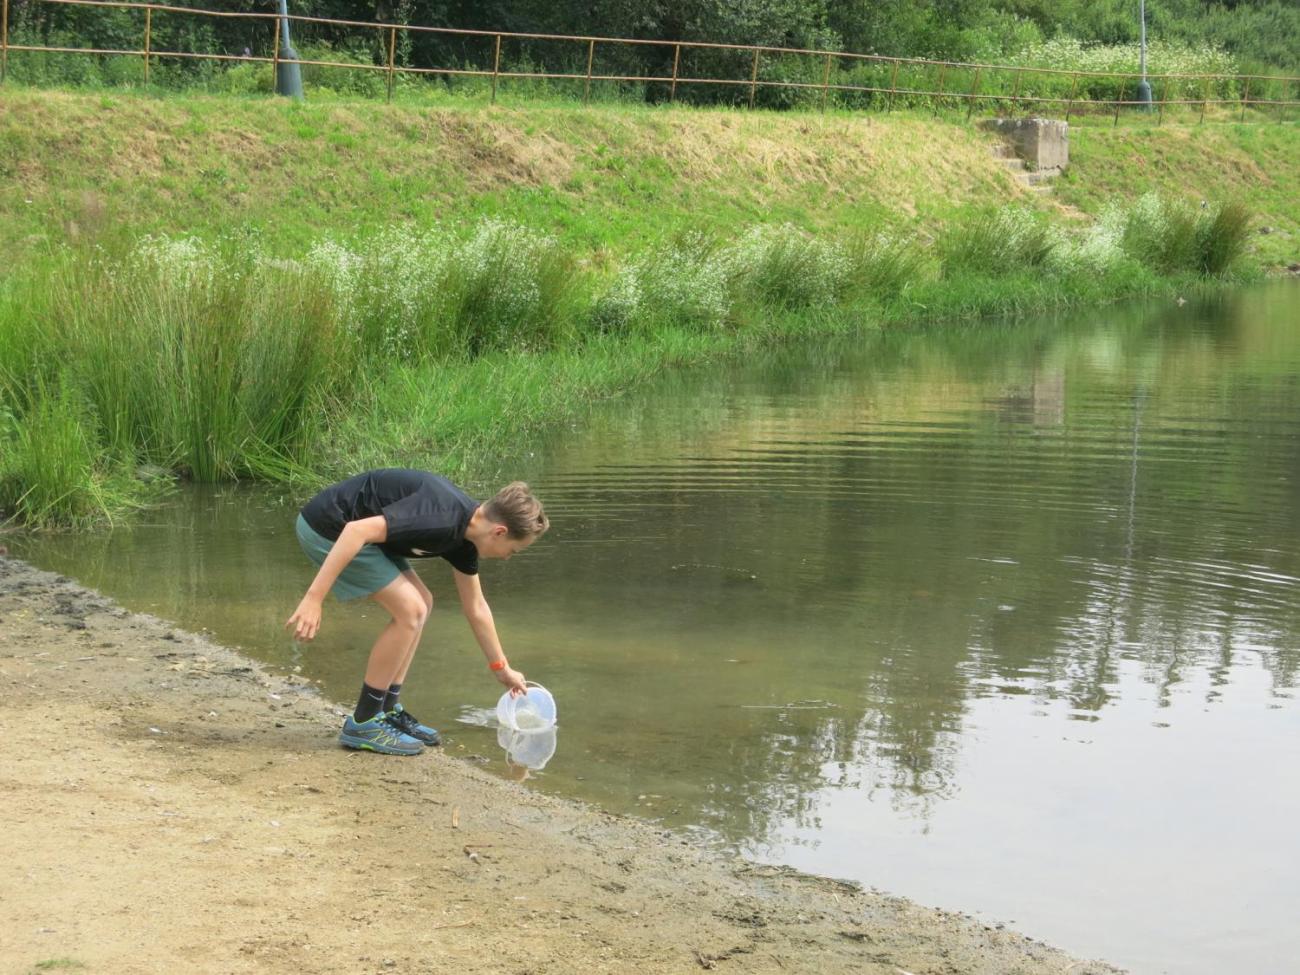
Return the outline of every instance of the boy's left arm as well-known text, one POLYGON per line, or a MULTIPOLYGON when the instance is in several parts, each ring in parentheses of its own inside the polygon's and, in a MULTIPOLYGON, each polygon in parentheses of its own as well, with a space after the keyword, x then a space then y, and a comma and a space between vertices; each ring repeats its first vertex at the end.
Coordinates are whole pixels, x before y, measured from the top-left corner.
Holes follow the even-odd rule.
POLYGON ((470 575, 452 569, 463 612, 497 680, 511 689, 512 693, 526 693, 524 675, 509 666, 496 631, 492 612, 483 594, 478 574, 470 575))

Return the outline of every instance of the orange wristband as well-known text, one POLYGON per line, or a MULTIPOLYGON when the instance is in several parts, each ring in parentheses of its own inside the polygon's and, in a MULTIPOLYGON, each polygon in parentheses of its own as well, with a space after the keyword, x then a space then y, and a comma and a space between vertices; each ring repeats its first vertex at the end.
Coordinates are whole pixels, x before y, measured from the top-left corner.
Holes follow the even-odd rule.
POLYGON ((506 660, 502 660, 489 663, 489 669, 493 671, 500 671, 506 669, 508 665, 506 660))

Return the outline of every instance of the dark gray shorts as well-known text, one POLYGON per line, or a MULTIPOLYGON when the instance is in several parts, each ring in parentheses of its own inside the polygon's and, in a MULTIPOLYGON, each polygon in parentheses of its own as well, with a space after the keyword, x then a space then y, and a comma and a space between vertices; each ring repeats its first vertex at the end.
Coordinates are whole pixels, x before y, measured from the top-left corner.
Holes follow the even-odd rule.
MULTIPOLYGON (((373 544, 366 544, 357 555, 342 571, 331 590, 338 599, 345 601, 372 595, 393 582, 402 573, 411 569, 409 562, 402 557, 390 557, 373 544)), ((296 534, 303 551, 318 568, 322 564, 335 543, 316 532, 300 514, 296 523, 296 534)))

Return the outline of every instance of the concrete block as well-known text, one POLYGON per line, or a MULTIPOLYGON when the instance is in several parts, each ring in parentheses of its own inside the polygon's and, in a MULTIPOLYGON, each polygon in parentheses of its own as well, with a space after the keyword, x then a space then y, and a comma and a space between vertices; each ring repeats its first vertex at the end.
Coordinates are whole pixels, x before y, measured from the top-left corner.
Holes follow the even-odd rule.
POLYGON ((994 132, 1015 150, 1016 154, 1037 171, 1061 172, 1068 166, 1068 124, 1061 120, 1028 118, 1023 119, 990 119, 982 122, 981 126, 987 130, 994 132))

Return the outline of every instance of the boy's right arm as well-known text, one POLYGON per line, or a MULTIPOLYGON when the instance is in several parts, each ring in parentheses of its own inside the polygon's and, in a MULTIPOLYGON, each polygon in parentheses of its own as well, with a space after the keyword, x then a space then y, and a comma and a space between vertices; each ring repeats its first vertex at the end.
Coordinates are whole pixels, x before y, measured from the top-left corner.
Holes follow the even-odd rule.
POLYGON ((340 574, 365 545, 382 543, 387 537, 387 523, 382 514, 350 522, 343 529, 320 568, 310 587, 293 614, 286 622, 286 628, 292 627, 295 640, 311 640, 319 630, 323 600, 340 574))

